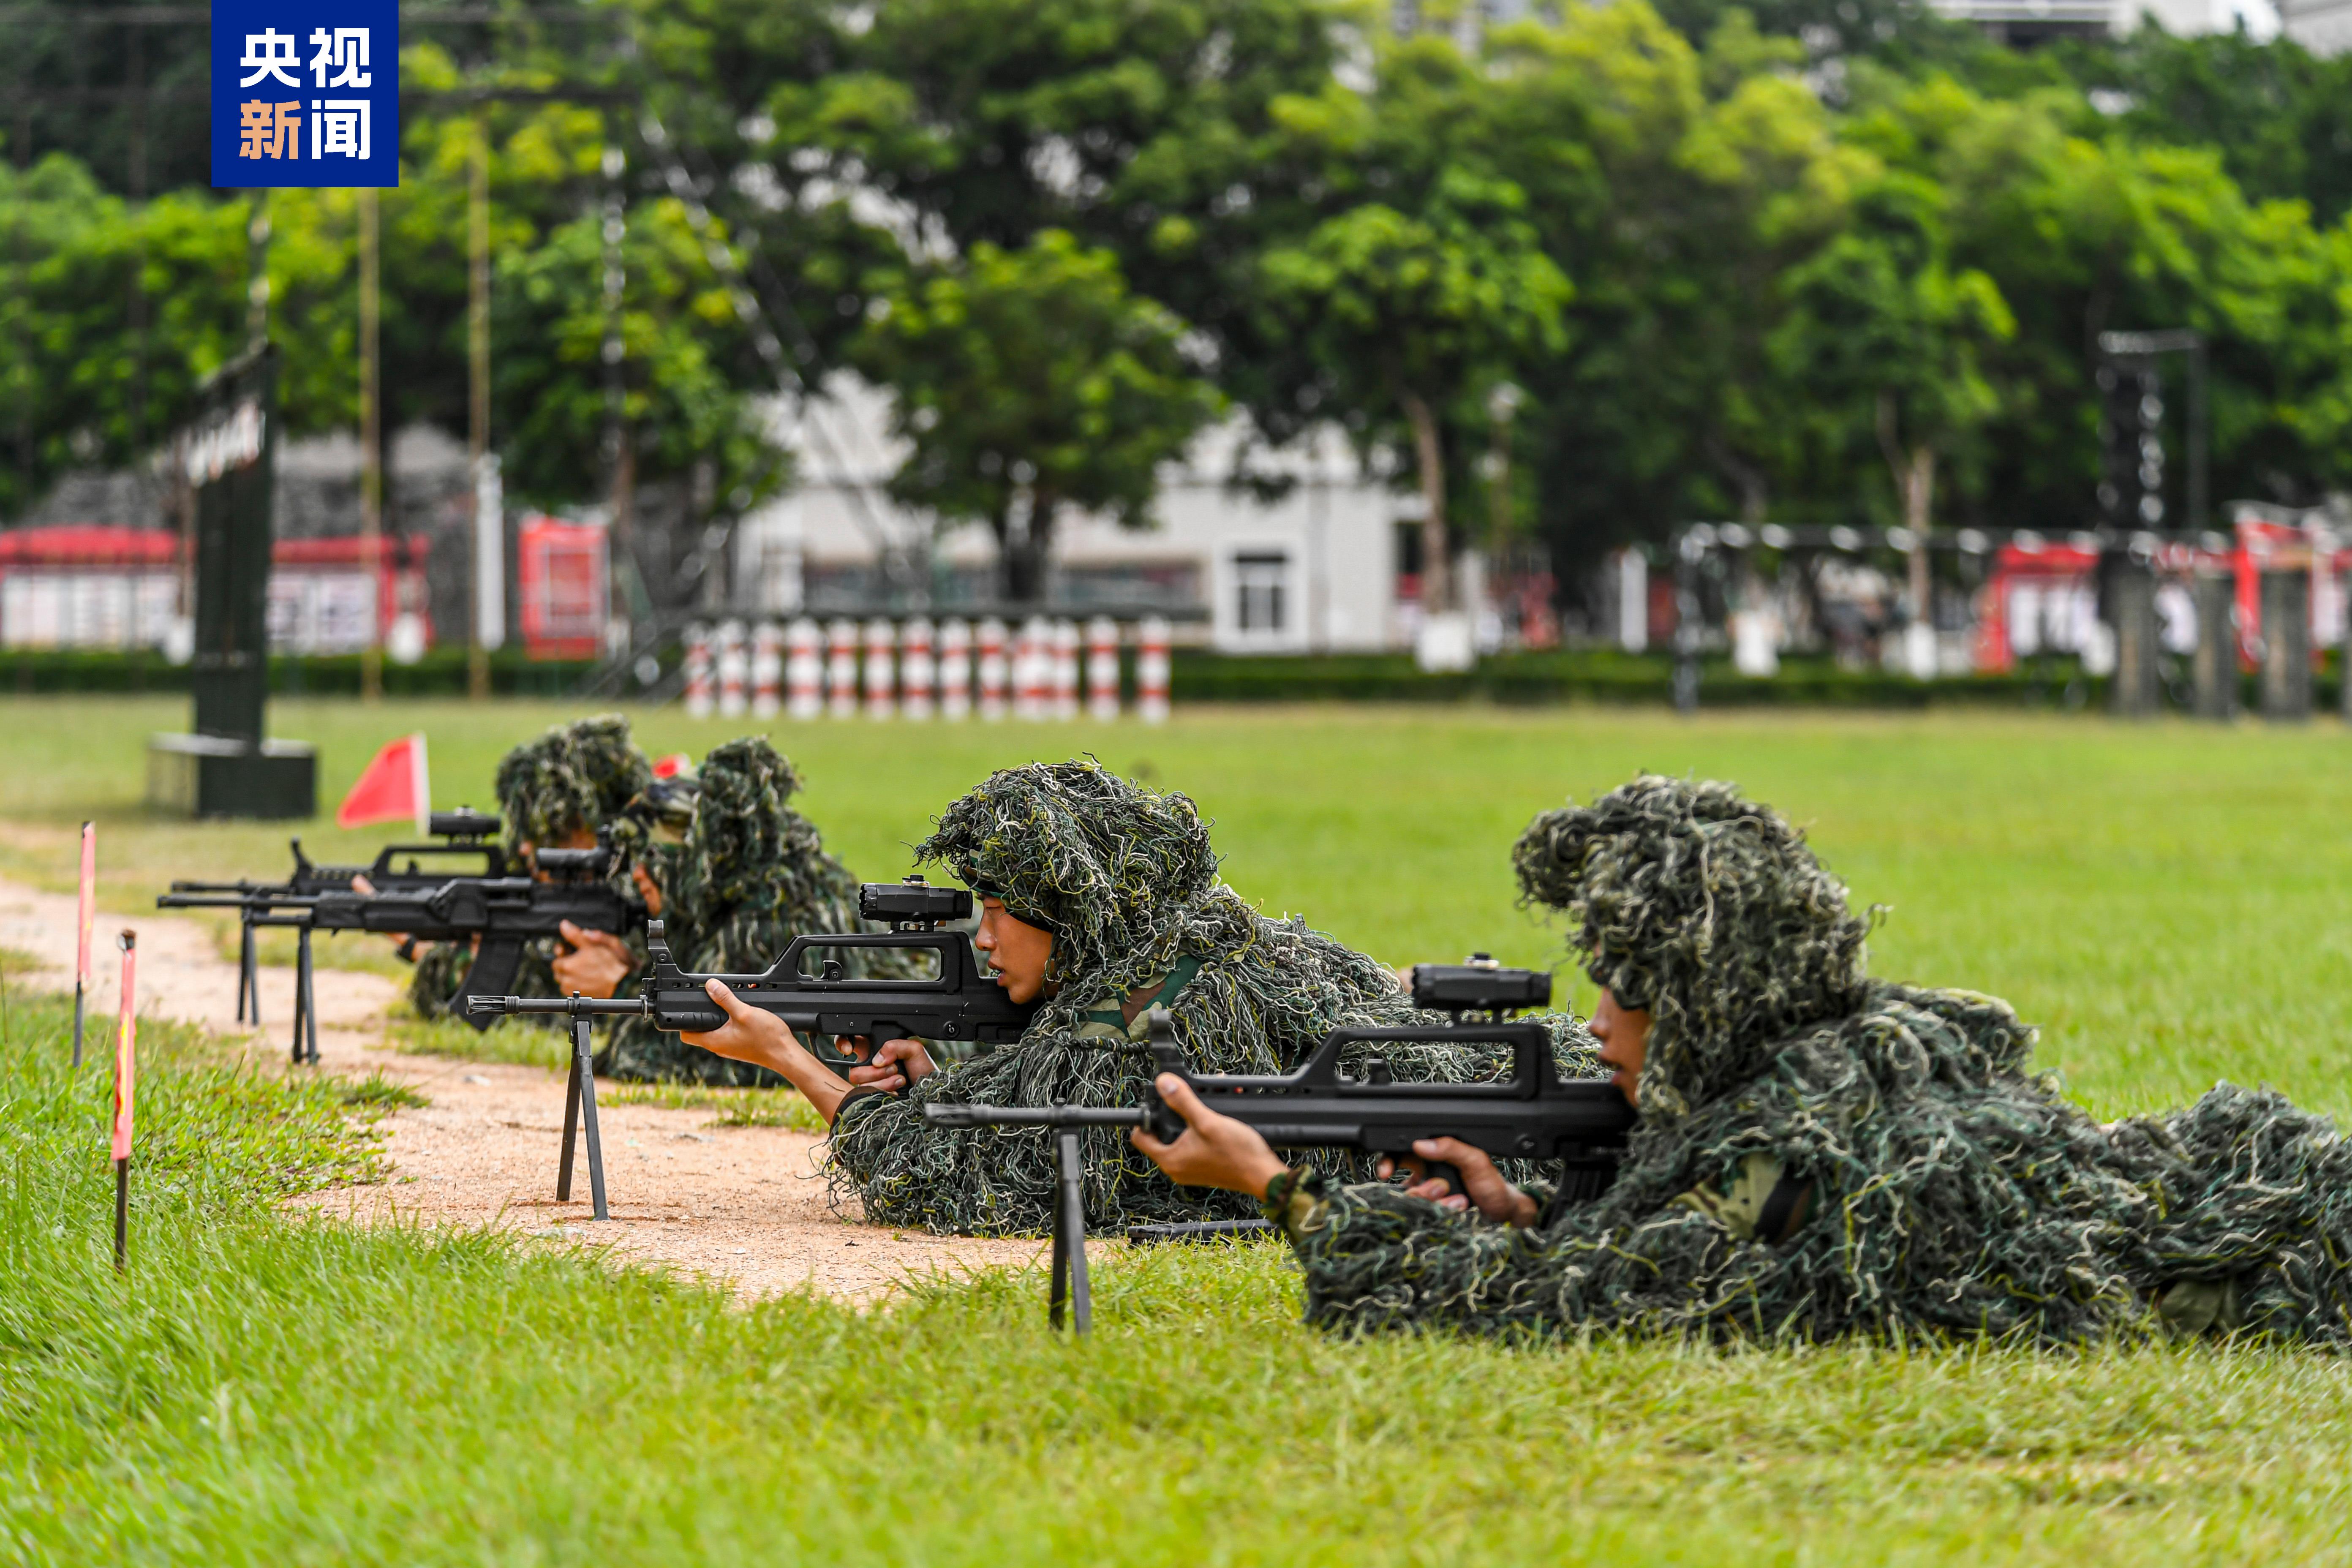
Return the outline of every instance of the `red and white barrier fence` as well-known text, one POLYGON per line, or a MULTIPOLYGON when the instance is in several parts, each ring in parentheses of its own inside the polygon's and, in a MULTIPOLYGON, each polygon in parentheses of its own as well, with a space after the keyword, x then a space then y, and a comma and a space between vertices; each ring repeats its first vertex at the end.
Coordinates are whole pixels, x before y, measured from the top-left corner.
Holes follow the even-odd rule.
POLYGON ((937 679, 940 717, 952 722, 969 719, 971 710, 971 633, 968 623, 957 616, 942 621, 939 632, 937 679))
POLYGON ((814 720, 823 712, 824 658, 822 631, 814 620, 804 616, 794 620, 786 630, 785 678, 788 716, 794 720, 814 720))
POLYGON ((754 630, 751 658, 751 716, 761 721, 773 719, 779 713, 782 669, 782 634, 772 622, 761 622, 754 630))
POLYGON ((827 709, 831 717, 841 719, 854 717, 857 710, 858 679, 857 656, 857 626, 847 618, 835 618, 825 628, 828 650, 826 668, 827 709))
POLYGON ((1005 718, 1009 673, 1006 647, 1007 629, 1001 620, 992 617, 982 620, 978 633, 979 654, 977 667, 981 717, 987 721, 1000 721, 1005 718))
POLYGON ((851 717, 1000 721, 1009 716, 1030 721, 1116 719, 1126 709, 1122 644, 1134 647, 1133 709, 1146 722, 1164 721, 1169 709, 1169 626, 1156 616, 1136 623, 1131 638, 1110 616, 1095 616, 1081 628, 1074 620, 1031 616, 1012 636, 1001 619, 929 618, 918 616, 900 623, 878 616, 863 624, 839 617, 824 626, 804 616, 785 624, 691 626, 686 635, 686 708, 690 716, 810 719, 851 717))
POLYGON ((685 671, 684 705, 688 717, 698 719, 709 718, 713 710, 712 653, 709 628, 698 623, 689 626, 685 635, 685 671))
POLYGON ((743 717, 748 708, 749 658, 746 647, 745 629, 741 622, 731 620, 723 623, 717 630, 718 712, 722 717, 730 719, 743 717))

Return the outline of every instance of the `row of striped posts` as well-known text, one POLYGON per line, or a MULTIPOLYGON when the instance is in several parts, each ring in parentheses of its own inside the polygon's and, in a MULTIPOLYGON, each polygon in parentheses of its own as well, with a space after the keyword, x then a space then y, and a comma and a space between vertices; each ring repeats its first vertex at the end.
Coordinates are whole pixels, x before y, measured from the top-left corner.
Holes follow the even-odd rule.
MULTIPOLYGON (((768 621, 748 629, 740 620, 687 629, 684 703, 691 717, 852 717, 1001 721, 1008 717, 1026 721, 1116 719, 1122 710, 1121 627, 1108 616, 1094 617, 1082 631, 1075 620, 1032 616, 1013 632, 1000 619, 872 618, 862 625, 845 616, 823 625, 804 616, 782 626, 768 621)), ((1169 714, 1170 628, 1165 619, 1148 616, 1135 625, 1135 711, 1145 722, 1160 723, 1169 714)))

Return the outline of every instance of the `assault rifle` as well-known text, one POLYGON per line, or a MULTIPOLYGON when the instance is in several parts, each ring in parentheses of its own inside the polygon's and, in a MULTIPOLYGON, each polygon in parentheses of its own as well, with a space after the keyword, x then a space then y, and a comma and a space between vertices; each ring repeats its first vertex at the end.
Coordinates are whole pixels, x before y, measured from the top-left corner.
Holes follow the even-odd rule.
POLYGON ((450 1010, 481 1030, 491 1018, 467 1002, 511 988, 527 943, 559 933, 563 922, 618 934, 645 920, 645 905, 615 891, 604 881, 614 857, 609 845, 592 849, 544 849, 534 852, 533 864, 546 880, 520 875, 444 878, 430 885, 363 894, 342 889, 299 896, 267 889, 241 893, 172 893, 158 899, 159 908, 236 907, 249 925, 294 925, 302 932, 305 972, 310 931, 359 931, 407 935, 425 942, 474 942, 474 960, 450 1004, 450 1010))
MULTIPOLYGON (((931 887, 919 875, 899 883, 866 883, 859 889, 859 916, 892 928, 881 932, 813 933, 797 936, 768 970, 756 974, 696 974, 680 971, 667 945, 662 921, 646 926, 653 967, 636 998, 538 998, 477 994, 467 1004, 477 1016, 528 1013, 645 1017, 667 1032, 707 1032, 722 1026, 727 1016, 705 991, 706 981, 719 979, 746 1005, 777 1015, 800 1036, 867 1037, 877 1043, 898 1037, 998 1044, 1021 1037, 1036 1005, 1014 1004, 982 969, 968 935, 949 926, 971 915, 972 896, 963 889, 931 887), (840 950, 933 953, 928 978, 858 978, 848 975, 840 950)), ((857 1065, 857 1058, 824 1052, 811 1041, 812 1052, 833 1068, 857 1065)))
MULTIPOLYGON (((1551 977, 1540 972, 1502 968, 1480 954, 1463 965, 1417 965, 1412 974, 1415 1006, 1452 1015, 1452 1023, 1433 1026, 1334 1029, 1297 1069, 1276 1076, 1192 1074, 1166 1011, 1155 1009, 1149 1021, 1155 1071, 1180 1075, 1210 1108, 1255 1128, 1274 1148, 1333 1148, 1402 1159, 1419 1140, 1451 1136, 1496 1157, 1560 1162, 1562 1201, 1584 1201, 1606 1190, 1635 1115, 1621 1093, 1605 1080, 1559 1080, 1546 1028, 1531 1021, 1507 1022, 1508 1012, 1549 1003, 1551 977), (1382 1057, 1365 1056, 1360 1078, 1341 1072, 1341 1057, 1352 1047, 1431 1041, 1510 1046, 1514 1069, 1509 1079, 1486 1083, 1397 1083, 1382 1057), (1489 1015, 1486 1022, 1465 1022, 1472 1012, 1489 1015)), ((1138 1107, 1005 1107, 932 1102, 923 1108, 932 1127, 1045 1126, 1057 1130, 1059 1189, 1055 1221, 1050 1321, 1061 1326, 1066 1299, 1073 1305, 1076 1331, 1087 1331, 1090 1310, 1085 1257, 1078 1128, 1145 1126, 1164 1143, 1183 1133, 1184 1121, 1148 1085, 1138 1107)), ((1432 1162, 1428 1173, 1461 1186, 1458 1169, 1432 1162)))
POLYGON ((236 1020, 259 1025, 254 933, 257 925, 289 925, 295 921, 271 913, 278 902, 351 890, 354 878, 364 877, 378 892, 412 891, 432 888, 468 869, 465 863, 479 856, 481 876, 495 878, 508 874, 508 858, 496 840, 501 818, 462 806, 454 811, 431 813, 427 831, 441 843, 388 845, 368 866, 312 863, 297 837, 289 841, 295 868, 284 882, 174 880, 171 885, 172 900, 161 907, 236 907, 242 910, 236 1020), (451 866, 428 866, 420 857, 456 860, 451 866))

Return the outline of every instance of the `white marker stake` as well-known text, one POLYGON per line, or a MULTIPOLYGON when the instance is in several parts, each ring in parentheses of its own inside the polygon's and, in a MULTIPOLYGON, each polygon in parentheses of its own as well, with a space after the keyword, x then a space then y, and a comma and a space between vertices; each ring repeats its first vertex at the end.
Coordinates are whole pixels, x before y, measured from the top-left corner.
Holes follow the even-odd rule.
POLYGON ((132 1142, 135 1080, 135 931, 124 928, 117 940, 122 953, 122 964, 115 1079, 115 1106, 110 1152, 117 1168, 115 1258, 118 1272, 124 1270, 127 1261, 127 1213, 128 1171, 132 1142))
POLYGON ((83 1058, 85 1008, 88 981, 90 973, 90 952, 94 908, 95 849, 94 822, 82 823, 79 880, 72 1067, 78 1070, 83 1058))

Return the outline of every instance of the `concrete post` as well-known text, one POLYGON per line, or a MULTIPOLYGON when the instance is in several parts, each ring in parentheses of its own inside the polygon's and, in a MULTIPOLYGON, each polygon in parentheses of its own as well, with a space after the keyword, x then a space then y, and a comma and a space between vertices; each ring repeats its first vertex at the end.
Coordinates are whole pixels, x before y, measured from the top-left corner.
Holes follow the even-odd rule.
POLYGON ((2198 637, 2193 666, 2195 712, 2200 719, 2226 721, 2236 716, 2239 682, 2238 640, 2233 621, 2234 578, 2227 574, 2200 574, 2195 578, 2193 587, 2198 637))
POLYGON ((2144 718, 2155 715, 2159 707, 2158 653, 2154 574, 2147 563, 2127 559, 2116 563, 2110 583, 2110 601, 2116 637, 2117 658, 2110 690, 2110 710, 2118 717, 2144 718))
POLYGON ((2264 650, 2261 677, 2263 717, 2276 721, 2303 721, 2310 717, 2313 703, 2308 614, 2309 572, 2304 567, 2263 570, 2261 578, 2262 628, 2264 650))

